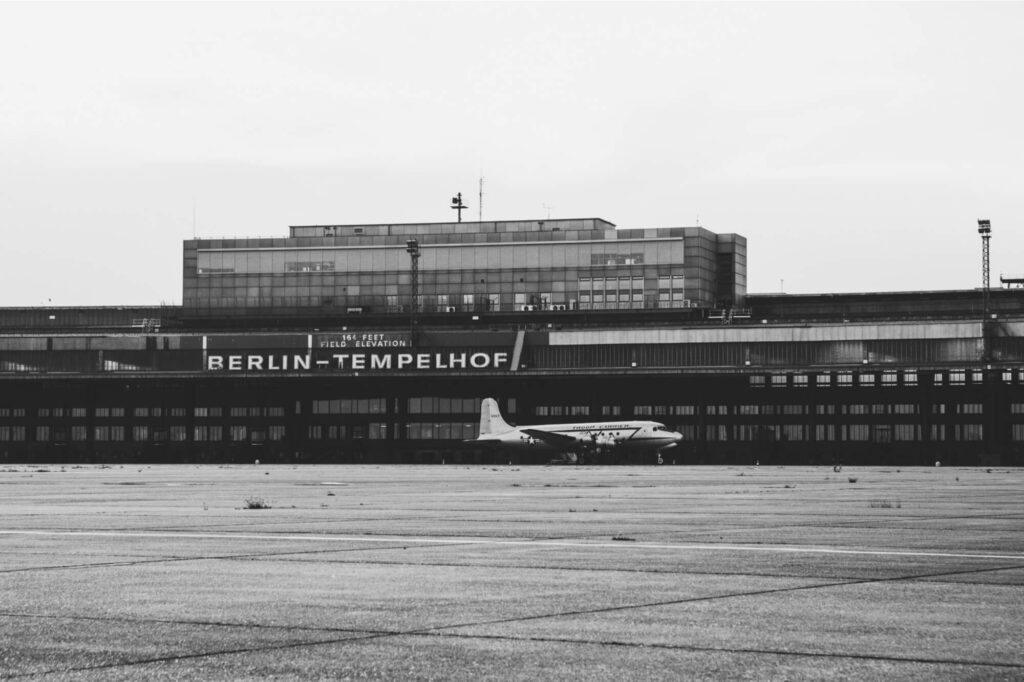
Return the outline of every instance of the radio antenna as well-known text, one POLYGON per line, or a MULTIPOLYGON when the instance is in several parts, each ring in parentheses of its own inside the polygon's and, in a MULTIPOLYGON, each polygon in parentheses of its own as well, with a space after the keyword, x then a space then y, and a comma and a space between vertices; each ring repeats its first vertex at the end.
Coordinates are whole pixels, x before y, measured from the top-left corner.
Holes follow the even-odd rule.
POLYGON ((484 183, 484 178, 481 168, 481 173, 479 181, 479 188, 478 211, 478 221, 482 223, 482 209, 483 205, 484 183))

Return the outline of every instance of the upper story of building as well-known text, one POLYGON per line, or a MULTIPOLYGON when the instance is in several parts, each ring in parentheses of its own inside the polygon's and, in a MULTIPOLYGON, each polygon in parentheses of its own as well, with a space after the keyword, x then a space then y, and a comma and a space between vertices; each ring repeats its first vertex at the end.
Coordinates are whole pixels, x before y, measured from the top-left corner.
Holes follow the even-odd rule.
POLYGON ((507 312, 529 310, 641 310, 742 305, 746 292, 746 238, 735 234, 717 234, 698 226, 620 230, 606 220, 592 219, 387 224, 291 226, 289 237, 186 240, 184 244, 183 304, 186 309, 261 310, 309 308, 350 313, 407 313, 414 306, 420 312, 507 312))

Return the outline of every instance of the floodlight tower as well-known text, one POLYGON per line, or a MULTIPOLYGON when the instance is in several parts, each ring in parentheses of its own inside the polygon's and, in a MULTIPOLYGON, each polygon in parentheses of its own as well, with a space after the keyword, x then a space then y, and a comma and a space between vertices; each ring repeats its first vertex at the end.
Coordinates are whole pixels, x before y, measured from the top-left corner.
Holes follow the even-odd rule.
POLYGON ((990 250, 991 228, 990 219, 978 219, 978 232, 982 240, 982 267, 983 313, 982 329, 983 345, 983 360, 987 362, 990 358, 990 330, 991 326, 990 303, 990 250))
POLYGON ((978 231, 981 236, 983 245, 982 254, 982 262, 983 310, 986 320, 989 314, 990 274, 990 248, 989 244, 991 236, 991 229, 990 220, 986 219, 978 219, 978 231))
POLYGON ((416 346, 416 323, 418 303, 418 262, 420 255, 420 248, 417 239, 411 239, 406 242, 406 251, 410 254, 411 262, 410 278, 411 284, 410 311, 410 327, 411 341, 412 345, 416 346))

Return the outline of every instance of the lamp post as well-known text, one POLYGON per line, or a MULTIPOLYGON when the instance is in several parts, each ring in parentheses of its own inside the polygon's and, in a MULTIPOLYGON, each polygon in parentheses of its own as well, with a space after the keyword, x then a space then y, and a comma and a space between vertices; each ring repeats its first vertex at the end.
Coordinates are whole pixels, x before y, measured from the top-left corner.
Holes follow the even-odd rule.
POLYGON ((411 262, 411 289, 410 312, 410 332, 412 345, 416 346, 416 322, 418 303, 418 262, 420 255, 420 248, 417 239, 411 239, 406 242, 406 251, 410 254, 411 262))

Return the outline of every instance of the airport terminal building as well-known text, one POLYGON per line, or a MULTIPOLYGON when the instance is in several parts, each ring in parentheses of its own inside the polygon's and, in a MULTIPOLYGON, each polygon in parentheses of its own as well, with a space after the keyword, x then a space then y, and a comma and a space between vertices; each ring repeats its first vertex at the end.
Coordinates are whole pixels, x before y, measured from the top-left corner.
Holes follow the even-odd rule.
MULTIPOLYGON (((0 461, 183 462, 505 462, 509 456, 474 448, 481 398, 496 397, 509 421, 520 424, 653 418, 684 435, 666 464, 723 463, 1024 464, 1024 289, 961 291, 801 296, 747 294, 745 237, 690 227, 621 230, 601 219, 404 224, 295 226, 285 238, 188 240, 183 245, 183 305, 148 308, 0 308, 0 461)), ((550 455, 515 454, 515 463, 544 463, 550 455)), ((635 463, 612 452, 604 456, 610 462, 635 463)))

